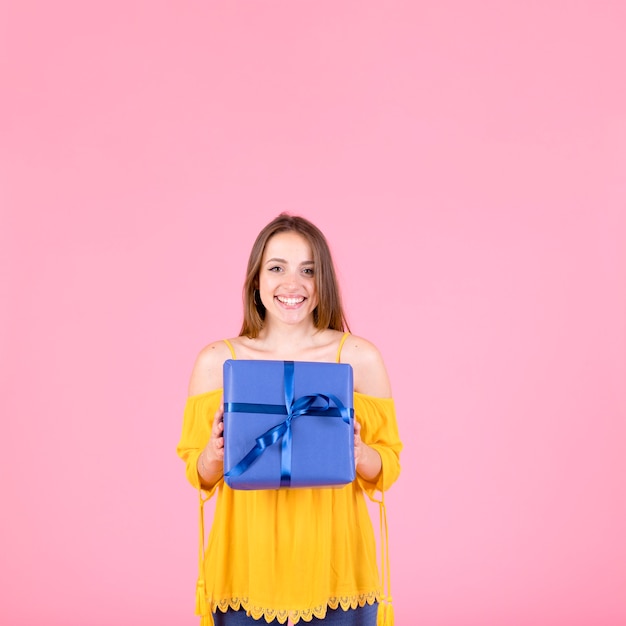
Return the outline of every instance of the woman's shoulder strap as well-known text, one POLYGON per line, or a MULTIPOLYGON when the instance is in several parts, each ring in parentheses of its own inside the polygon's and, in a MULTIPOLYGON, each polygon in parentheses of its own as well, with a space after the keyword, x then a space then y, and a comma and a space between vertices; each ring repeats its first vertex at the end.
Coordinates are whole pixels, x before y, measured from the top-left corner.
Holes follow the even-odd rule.
POLYGON ((231 358, 236 360, 236 355, 234 349, 231 342, 227 339, 223 339, 224 342, 228 347, 232 356, 233 357, 231 358))
POLYGON ((342 337, 339 344, 337 353, 336 362, 339 363, 341 362, 341 352, 344 344, 346 340, 350 334, 349 332, 345 332, 342 337))

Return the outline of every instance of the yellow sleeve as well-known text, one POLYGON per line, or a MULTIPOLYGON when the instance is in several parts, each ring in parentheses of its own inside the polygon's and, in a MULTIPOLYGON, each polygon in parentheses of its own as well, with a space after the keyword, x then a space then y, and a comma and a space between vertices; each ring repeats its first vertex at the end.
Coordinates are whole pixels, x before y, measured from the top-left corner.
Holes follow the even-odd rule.
POLYGON ((355 394, 355 416, 362 426, 361 435, 362 441, 380 453, 382 464, 382 469, 376 481, 370 482, 357 475, 357 480, 370 499, 374 499, 376 490, 383 492, 389 489, 399 476, 400 472, 400 463, 399 456, 403 446, 400 440, 399 435, 394 402, 392 398, 378 398, 361 394, 355 394))
MULTIPOLYGON (((206 445, 210 437, 213 419, 221 401, 222 391, 216 390, 187 398, 184 412, 182 432, 176 451, 178 455, 186 464, 186 477, 194 488, 200 489, 200 480, 197 470, 198 457, 206 445)), ((215 491, 217 487, 223 480, 216 482, 213 488, 205 492, 209 498, 215 491)))

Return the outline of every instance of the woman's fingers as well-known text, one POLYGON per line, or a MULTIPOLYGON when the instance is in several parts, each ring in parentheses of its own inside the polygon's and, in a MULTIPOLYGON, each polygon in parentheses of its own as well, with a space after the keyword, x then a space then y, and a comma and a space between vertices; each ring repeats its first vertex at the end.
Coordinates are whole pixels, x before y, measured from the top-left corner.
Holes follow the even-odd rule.
POLYGON ((215 413, 211 431, 211 436, 207 446, 208 453, 217 459, 223 459, 224 451, 224 446, 223 431, 224 427, 223 422, 223 402, 215 413))
POLYGON ((355 467, 358 463, 360 458, 362 440, 360 435, 361 431, 361 426, 359 422, 355 420, 354 423, 354 451, 355 467))

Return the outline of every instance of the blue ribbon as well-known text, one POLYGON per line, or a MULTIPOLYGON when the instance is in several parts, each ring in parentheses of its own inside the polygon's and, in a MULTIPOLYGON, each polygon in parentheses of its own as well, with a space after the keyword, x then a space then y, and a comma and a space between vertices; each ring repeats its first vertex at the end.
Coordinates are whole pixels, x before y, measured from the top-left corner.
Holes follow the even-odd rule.
POLYGON ((337 397, 331 394, 318 394, 303 396, 294 401, 294 361, 284 361, 284 382, 285 406, 273 405, 238 403, 226 403, 225 412, 256 412, 270 414, 287 414, 286 419, 256 438, 256 444, 244 457, 239 463, 226 472, 225 477, 237 477, 244 473, 258 459, 265 449, 281 440, 281 472, 280 487, 290 487, 291 479, 292 451, 292 432, 291 427, 293 420, 303 415, 322 415, 332 417, 341 417, 344 422, 350 424, 351 412, 337 397), (320 400, 324 403, 320 406, 314 404, 320 400), (336 408, 330 406, 331 401, 335 404, 336 408))

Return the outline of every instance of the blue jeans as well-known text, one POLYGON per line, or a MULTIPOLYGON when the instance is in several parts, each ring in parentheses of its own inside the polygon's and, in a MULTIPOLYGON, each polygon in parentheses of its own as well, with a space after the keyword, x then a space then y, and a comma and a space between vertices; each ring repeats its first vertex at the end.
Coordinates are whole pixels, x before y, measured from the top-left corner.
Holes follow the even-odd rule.
MULTIPOLYGON (((378 603, 371 605, 366 604, 365 606, 345 611, 340 608, 334 609, 328 608, 325 619, 321 619, 314 617, 311 622, 300 621, 304 624, 313 624, 322 623, 326 625, 339 626, 376 626, 378 603)), ((264 618, 255 621, 252 617, 247 616, 245 610, 237 611, 230 609, 225 613, 218 611, 213 614, 215 626, 258 626, 266 623, 264 618)))

